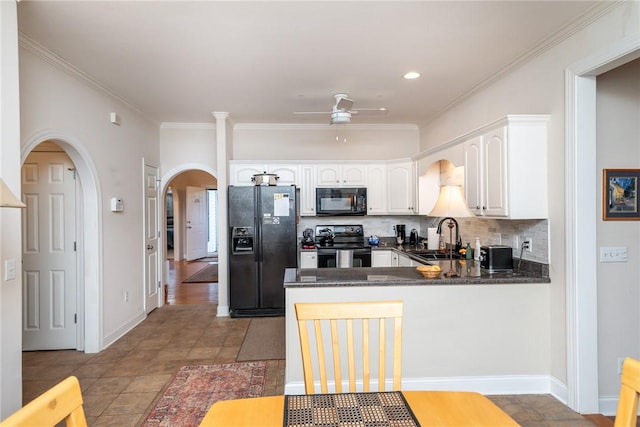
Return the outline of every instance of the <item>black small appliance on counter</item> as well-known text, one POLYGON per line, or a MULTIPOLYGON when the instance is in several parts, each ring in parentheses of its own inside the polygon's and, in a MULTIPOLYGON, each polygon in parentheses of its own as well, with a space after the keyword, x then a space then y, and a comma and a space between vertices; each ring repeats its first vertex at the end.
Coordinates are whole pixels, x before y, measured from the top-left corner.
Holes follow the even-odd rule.
POLYGON ((513 255, 511 247, 502 245, 490 245, 486 246, 481 246, 480 251, 480 268, 489 272, 489 273, 498 272, 508 272, 513 271, 513 255))

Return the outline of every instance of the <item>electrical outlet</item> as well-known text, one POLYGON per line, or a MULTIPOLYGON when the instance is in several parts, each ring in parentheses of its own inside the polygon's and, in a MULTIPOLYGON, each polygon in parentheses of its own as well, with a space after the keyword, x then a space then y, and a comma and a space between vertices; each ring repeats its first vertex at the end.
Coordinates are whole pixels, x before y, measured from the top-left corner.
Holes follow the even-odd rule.
POLYGON ((533 242, 531 237, 524 237, 523 242, 527 242, 526 252, 533 252, 533 242))
POLYGON ((518 249, 520 248, 519 240, 519 236, 518 235, 515 235, 513 236, 512 247, 518 249))
POLYGON ((622 373, 623 368, 624 358, 618 358, 617 361, 617 371, 620 376, 622 373))

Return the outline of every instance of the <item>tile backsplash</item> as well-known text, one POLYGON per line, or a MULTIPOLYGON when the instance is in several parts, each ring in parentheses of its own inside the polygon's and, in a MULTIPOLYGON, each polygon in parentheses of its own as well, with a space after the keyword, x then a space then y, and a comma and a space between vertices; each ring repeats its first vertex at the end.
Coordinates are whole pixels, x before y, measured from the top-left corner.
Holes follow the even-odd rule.
MULTIPOLYGON (((512 246, 514 259, 520 259, 520 245, 524 237, 532 238, 532 252, 522 251, 522 259, 545 264, 549 264, 549 249, 548 220, 517 220, 474 218, 456 218, 459 225, 459 232, 464 246, 468 242, 474 247, 475 238, 479 237, 482 245, 493 244, 512 246)), ((298 228, 298 236, 302 237, 302 231, 306 228, 314 229, 316 225, 351 224, 363 224, 365 236, 374 235, 381 237, 395 237, 394 224, 405 224, 407 235, 414 227, 422 238, 426 238, 428 227, 437 227, 440 218, 421 216, 370 216, 340 217, 300 217, 298 228)), ((447 234, 444 240, 448 240, 447 234)))

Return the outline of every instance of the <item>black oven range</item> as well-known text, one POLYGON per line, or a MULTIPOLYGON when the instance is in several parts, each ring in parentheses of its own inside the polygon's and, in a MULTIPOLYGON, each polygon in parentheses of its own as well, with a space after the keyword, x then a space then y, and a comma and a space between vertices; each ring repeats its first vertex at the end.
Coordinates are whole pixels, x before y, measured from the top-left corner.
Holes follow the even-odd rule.
POLYGON ((371 267, 371 250, 370 246, 366 244, 364 235, 363 226, 359 224, 353 225, 317 225, 315 228, 315 240, 318 253, 318 268, 330 268, 371 267))

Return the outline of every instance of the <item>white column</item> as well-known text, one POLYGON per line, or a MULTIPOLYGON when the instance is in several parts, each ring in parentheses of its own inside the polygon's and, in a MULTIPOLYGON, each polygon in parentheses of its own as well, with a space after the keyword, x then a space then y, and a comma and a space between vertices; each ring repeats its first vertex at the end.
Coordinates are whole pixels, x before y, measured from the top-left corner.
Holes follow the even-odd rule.
POLYGON ((229 146, 231 141, 227 137, 227 119, 229 115, 227 112, 213 112, 212 114, 216 121, 217 174, 218 202, 218 239, 219 243, 218 254, 218 299, 217 316, 222 317, 229 317, 229 284, 228 261, 228 228, 227 209, 228 163, 230 152, 229 146))

